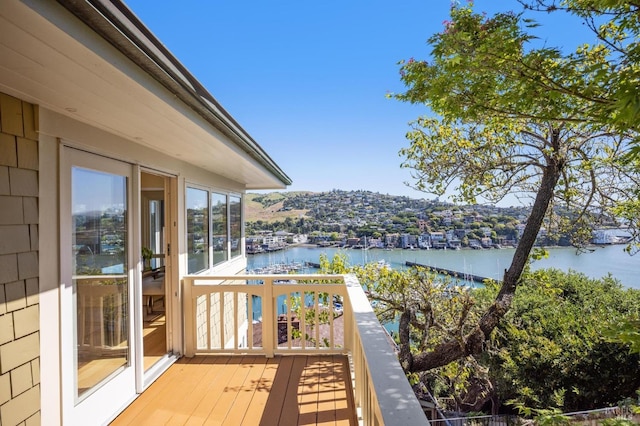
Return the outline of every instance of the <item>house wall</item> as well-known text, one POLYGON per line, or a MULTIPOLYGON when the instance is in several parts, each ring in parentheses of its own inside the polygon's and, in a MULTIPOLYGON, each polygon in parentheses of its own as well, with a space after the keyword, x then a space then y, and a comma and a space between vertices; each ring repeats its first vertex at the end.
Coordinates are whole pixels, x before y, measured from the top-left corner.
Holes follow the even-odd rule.
POLYGON ((234 308, 234 293, 230 292, 222 292, 220 293, 214 293, 210 296, 204 295, 199 297, 196 302, 196 347, 199 349, 208 349, 208 338, 210 338, 210 349, 233 349, 235 345, 234 334, 236 329, 235 324, 235 318, 237 318, 238 324, 238 347, 248 347, 249 336, 247 334, 249 330, 249 324, 252 319, 247 307, 247 295, 238 298, 237 312, 234 308), (220 317, 221 309, 224 305, 223 318, 220 317), (207 301, 210 305, 210 309, 207 312, 207 301), (221 319, 223 331, 224 335, 221 335, 221 319))
POLYGON ((40 366, 39 283, 38 260, 39 250, 38 225, 38 206, 39 202, 38 177, 37 107, 0 92, 0 425, 40 425, 40 366))
MULTIPOLYGON (((175 204, 176 214, 174 243, 172 252, 175 257, 176 271, 167 303, 175 307, 181 306, 181 278, 187 271, 185 199, 185 188, 191 184, 240 193, 245 192, 242 185, 206 171, 142 145, 124 139, 114 134, 78 121, 42 106, 38 110, 38 134, 40 158, 40 238, 43 249, 39 255, 41 272, 40 289, 40 320, 41 346, 53 349, 41 354, 42 376, 42 393, 49 397, 41 399, 43 417, 55 425, 54 418, 61 424, 63 416, 59 393, 62 386, 60 348, 61 329, 60 294, 60 233, 59 201, 62 189, 58 185, 60 168, 61 144, 141 166, 156 171, 175 176, 175 186, 171 191, 177 195, 175 204)), ((171 343, 175 353, 182 353, 182 311, 178 308, 169 310, 172 320, 171 343)), ((242 256, 215 266, 215 272, 224 275, 236 274, 246 268, 246 257, 242 256)))

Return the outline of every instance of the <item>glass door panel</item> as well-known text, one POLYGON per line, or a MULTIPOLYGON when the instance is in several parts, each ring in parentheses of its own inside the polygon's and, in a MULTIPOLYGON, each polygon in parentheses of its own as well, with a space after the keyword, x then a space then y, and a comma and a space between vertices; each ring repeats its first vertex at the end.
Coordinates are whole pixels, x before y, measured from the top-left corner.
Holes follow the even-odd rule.
POLYGON ((136 396, 136 355, 138 350, 134 337, 134 303, 137 263, 134 253, 139 251, 136 235, 139 227, 136 221, 137 198, 132 196, 132 189, 137 187, 137 177, 131 164, 73 149, 65 146, 61 151, 60 196, 60 271, 61 279, 60 296, 61 364, 62 368, 61 387, 63 396, 62 424, 105 424, 136 396))
POLYGON ((75 296, 76 342, 76 397, 78 401, 90 394, 110 377, 130 365, 129 336, 130 325, 129 304, 129 286, 127 254, 129 245, 127 211, 127 177, 76 167, 72 167, 72 174, 72 283, 75 296))

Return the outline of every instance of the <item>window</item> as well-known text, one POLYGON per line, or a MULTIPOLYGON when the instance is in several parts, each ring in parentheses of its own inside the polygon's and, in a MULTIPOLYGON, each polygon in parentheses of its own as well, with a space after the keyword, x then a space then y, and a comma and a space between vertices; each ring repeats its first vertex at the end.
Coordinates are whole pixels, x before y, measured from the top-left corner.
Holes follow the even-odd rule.
POLYGON ((227 229, 227 197, 225 194, 215 193, 215 192, 211 194, 211 203, 213 254, 213 265, 226 261, 228 258, 227 242, 228 242, 227 229))
POLYGON ((197 273, 224 262, 228 260, 242 255, 243 218, 242 211, 242 196, 188 187, 186 200, 187 218, 188 258, 189 262, 188 273, 197 273))
POLYGON ((186 197, 187 223, 187 243, 188 265, 188 273, 190 274, 202 271, 209 268, 209 225, 208 192, 204 190, 193 188, 187 188, 186 197))
POLYGON ((230 230, 231 252, 231 257, 233 258, 241 255, 242 252, 241 247, 242 219, 241 210, 241 198, 237 196, 229 196, 229 216, 230 230))

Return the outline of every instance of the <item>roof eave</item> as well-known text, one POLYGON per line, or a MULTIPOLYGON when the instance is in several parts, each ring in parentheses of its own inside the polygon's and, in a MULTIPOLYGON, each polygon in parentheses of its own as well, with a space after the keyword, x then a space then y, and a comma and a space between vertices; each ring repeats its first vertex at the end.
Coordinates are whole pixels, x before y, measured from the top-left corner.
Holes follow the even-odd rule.
POLYGON ((178 61, 125 4, 118 0, 56 0, 60 4, 131 60, 138 66, 214 127, 220 131, 241 149, 278 179, 284 187, 291 185, 292 181, 257 143, 233 118, 189 71, 178 61))

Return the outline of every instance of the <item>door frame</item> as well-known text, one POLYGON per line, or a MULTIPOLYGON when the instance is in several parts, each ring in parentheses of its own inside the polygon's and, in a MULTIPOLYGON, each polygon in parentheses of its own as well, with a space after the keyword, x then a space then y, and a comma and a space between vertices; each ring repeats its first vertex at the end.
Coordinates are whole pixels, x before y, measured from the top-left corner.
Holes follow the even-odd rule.
POLYGON ((134 191, 139 185, 139 176, 138 167, 127 162, 105 157, 68 146, 62 145, 60 151, 60 269, 61 276, 60 295, 60 336, 62 407, 62 418, 64 423, 75 424, 84 421, 106 421, 136 398, 136 380, 135 314, 138 298, 141 304, 141 295, 135 290, 139 285, 140 260, 133 253, 140 253, 139 238, 139 223, 134 212, 139 211, 138 199, 134 191), (127 176, 127 223, 128 243, 127 263, 128 288, 134 291, 128 291, 129 315, 128 334, 128 365, 122 370, 113 374, 89 394, 81 399, 77 399, 77 386, 76 325, 74 303, 74 288, 72 283, 71 224, 72 217, 71 206, 71 196, 72 170, 74 166, 120 175, 127 176))
MULTIPOLYGON (((137 167, 138 184, 135 195, 138 199, 138 207, 137 218, 138 224, 142 224, 142 201, 141 174, 144 173, 162 177, 164 182, 165 248, 165 306, 167 354, 145 372, 143 360, 144 356, 143 335, 143 309, 135 309, 136 325, 135 343, 137 348, 143 348, 136 353, 136 364, 140 366, 136 371, 136 393, 141 393, 154 381, 172 364, 180 357, 180 344, 181 322, 180 318, 181 310, 179 302, 178 257, 177 228, 178 218, 177 203, 177 176, 147 167, 137 167)), ((140 257, 138 266, 139 282, 135 289, 139 299, 136 306, 142 306, 142 261, 140 257)), ((142 231, 139 227, 139 232, 136 237, 140 248, 142 245, 142 231)))

